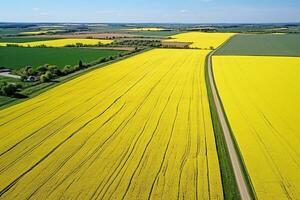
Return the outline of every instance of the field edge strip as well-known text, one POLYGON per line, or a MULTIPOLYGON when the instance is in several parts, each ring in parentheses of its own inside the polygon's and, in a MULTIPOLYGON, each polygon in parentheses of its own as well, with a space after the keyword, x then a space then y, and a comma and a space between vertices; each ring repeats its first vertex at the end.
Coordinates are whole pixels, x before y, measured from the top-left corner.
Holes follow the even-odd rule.
POLYGON ((226 145, 224 141, 225 141, 221 127, 213 100, 211 88, 209 84, 208 73, 208 56, 206 57, 205 64, 205 81, 206 85, 210 111, 215 139, 216 146, 218 157, 218 161, 220 166, 221 176, 222 185, 224 197, 224 199, 232 199, 241 200, 240 195, 238 190, 236 181, 234 177, 234 174, 232 166, 230 162, 229 154, 226 145))
MULTIPOLYGON (((211 68, 213 83, 216 89, 217 97, 221 105, 221 109, 225 118, 235 150, 237 153, 238 158, 243 175, 245 181, 247 186, 248 191, 252 199, 257 199, 257 197, 250 177, 248 172, 238 144, 234 135, 228 119, 216 85, 212 66, 209 66, 209 58, 212 62, 212 57, 216 51, 216 50, 207 55, 205 62, 205 78, 209 101, 211 114, 212 118, 214 132, 219 159, 219 161, 221 168, 222 182, 234 184, 234 186, 230 185, 231 186, 223 185, 224 191, 225 199, 229 199, 236 198, 242 199, 239 191, 234 173, 233 168, 228 150, 228 147, 225 140, 224 132, 223 132, 220 120, 212 93, 212 87, 209 80, 209 67, 211 68), (230 191, 226 191, 227 188, 230 191), (231 191, 234 190, 234 193, 231 191), (225 180, 222 179, 225 178, 225 180)), ((226 42, 217 49, 217 50, 223 46, 226 42)), ((232 39, 231 37, 227 42, 232 39)))

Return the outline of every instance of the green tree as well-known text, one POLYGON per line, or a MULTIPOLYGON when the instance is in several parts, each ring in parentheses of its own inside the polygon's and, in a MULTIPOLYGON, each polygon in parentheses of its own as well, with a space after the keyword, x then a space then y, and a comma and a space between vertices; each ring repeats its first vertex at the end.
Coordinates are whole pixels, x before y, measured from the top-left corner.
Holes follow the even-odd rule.
POLYGON ((48 70, 47 65, 42 65, 44 66, 39 66, 36 70, 39 76, 40 75, 45 74, 47 70, 48 70))
POLYGON ((1 87, 1 94, 7 96, 14 96, 16 93, 21 87, 22 86, 18 84, 8 83, 4 82, 1 87))
POLYGON ((48 69, 47 71, 50 71, 52 75, 52 78, 59 76, 62 74, 60 70, 57 66, 53 65, 49 65, 51 66, 48 66, 47 70, 48 69))
POLYGON ((44 74, 47 79, 50 80, 56 77, 55 76, 51 71, 50 71, 48 71, 44 74))
POLYGON ((79 65, 78 65, 80 69, 84 68, 83 62, 80 60, 79 63, 79 65))
POLYGON ((72 66, 71 65, 67 65, 63 68, 62 72, 65 76, 66 75, 72 72, 73 70, 72 66))
POLYGON ((22 75, 27 76, 32 76, 36 74, 36 73, 32 66, 25 66, 27 67, 23 68, 20 70, 22 75))

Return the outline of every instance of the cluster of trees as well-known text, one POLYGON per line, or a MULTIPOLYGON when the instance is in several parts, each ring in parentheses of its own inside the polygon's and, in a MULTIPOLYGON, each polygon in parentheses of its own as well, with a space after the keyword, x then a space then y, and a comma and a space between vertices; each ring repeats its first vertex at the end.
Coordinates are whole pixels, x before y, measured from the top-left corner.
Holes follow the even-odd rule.
POLYGON ((43 82, 47 82, 57 77, 62 75, 62 72, 57 66, 53 65, 46 64, 44 65, 39 67, 35 69, 33 67, 29 66, 23 68, 16 73, 21 76, 21 80, 24 81, 26 81, 30 76, 39 77, 40 81, 43 82))
POLYGON ((201 48, 193 47, 189 47, 189 45, 183 46, 169 45, 163 45, 162 49, 163 48, 167 48, 178 49, 193 49, 208 50, 215 50, 215 48, 211 46, 208 48, 201 48))
POLYGON ((0 82, 0 95, 14 97, 16 94, 22 87, 20 84, 10 83, 4 82, 0 82))
MULTIPOLYGON (((65 47, 106 47, 111 45, 109 44, 104 44, 100 42, 98 43, 93 45, 89 44, 85 44, 81 43, 71 44, 65 45, 65 47)), ((25 47, 40 48, 52 48, 50 47, 49 47, 43 44, 35 46, 33 46, 27 45, 27 46, 16 44, 10 43, 12 44, 6 44, 6 47, 25 47)))
POLYGON ((29 47, 36 48, 49 48, 51 47, 47 47, 47 46, 43 44, 35 46, 31 46, 29 45, 25 46, 17 44, 15 44, 11 43, 13 44, 6 44, 6 47, 22 47, 31 48, 29 47))
POLYGON ((48 82, 56 78, 70 74, 80 70, 88 68, 95 65, 115 60, 116 59, 139 51, 139 49, 134 50, 136 51, 122 53, 116 56, 111 56, 98 59, 89 63, 84 63, 80 60, 78 64, 78 65, 73 66, 69 65, 67 65, 62 69, 61 69, 55 65, 52 65, 46 64, 37 68, 33 68, 32 66, 28 66, 17 71, 16 74, 21 76, 21 80, 23 81, 27 81, 29 77, 33 76, 39 78, 40 82, 48 82))
MULTIPOLYGON (((84 63, 80 60, 78 64, 78 65, 73 66, 69 65, 67 65, 62 69, 61 69, 55 65, 52 65, 46 64, 37 68, 33 68, 32 66, 28 66, 14 72, 16 74, 20 76, 21 76, 21 81, 25 82, 27 81, 29 77, 37 77, 40 83, 41 82, 48 82, 56 78, 67 75, 80 70, 85 69, 98 64, 104 63, 115 60, 115 59, 128 55, 141 51, 142 49, 138 48, 137 47, 135 51, 125 52, 116 56, 111 56, 99 59, 95 61, 88 63, 84 63)), ((14 83, 0 82, 0 95, 5 96, 16 97, 16 94, 22 89, 22 85, 14 83)))
POLYGON ((98 44, 87 44, 79 43, 66 45, 65 47, 102 47, 109 46, 109 44, 104 44, 100 42, 96 43, 98 44))
POLYGON ((111 56, 103 58, 93 61, 89 63, 84 63, 80 60, 78 65, 73 66, 69 65, 66 65, 61 71, 61 75, 67 75, 83 69, 85 69, 95 65, 107 62, 112 61, 118 58, 119 57, 125 56, 125 54, 121 54, 118 56, 111 56))
POLYGON ((157 47, 162 47, 162 44, 160 40, 120 40, 122 41, 117 41, 113 42, 112 46, 113 45, 120 46, 131 46, 142 47, 140 46, 145 47, 154 47, 159 48, 157 47))
MULTIPOLYGON (((108 44, 102 44, 100 41, 99 43, 94 45, 88 44, 90 45, 86 44, 80 43, 65 45, 65 47, 105 47, 110 45, 108 44)), ((12 44, 6 44, 6 47, 24 47, 31 48, 29 47, 34 48, 51 48, 51 46, 47 46, 43 44, 34 46, 27 45, 27 46, 16 44, 10 43, 12 44)))
MULTIPOLYGON (((160 40, 122 40, 118 41, 114 41, 113 43, 109 44, 104 44, 100 42, 99 42, 96 44, 85 44, 81 43, 71 44, 65 45, 65 47, 74 47, 72 48, 79 47, 77 48, 84 47, 113 47, 124 46, 143 47, 151 47, 158 48, 163 47, 163 46, 160 40)), ((36 46, 31 46, 29 45, 25 46, 17 44, 6 44, 6 47, 23 47, 42 48, 52 48, 43 44, 36 46)))

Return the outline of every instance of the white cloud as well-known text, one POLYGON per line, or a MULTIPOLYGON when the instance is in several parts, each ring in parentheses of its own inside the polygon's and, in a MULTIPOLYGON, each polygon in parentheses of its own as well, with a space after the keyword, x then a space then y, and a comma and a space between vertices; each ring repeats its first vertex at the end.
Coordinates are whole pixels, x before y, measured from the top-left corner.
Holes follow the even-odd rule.
POLYGON ((190 11, 186 10, 182 9, 184 10, 180 10, 180 13, 188 13, 190 11))
POLYGON ((47 12, 40 12, 39 15, 46 16, 50 14, 47 12))

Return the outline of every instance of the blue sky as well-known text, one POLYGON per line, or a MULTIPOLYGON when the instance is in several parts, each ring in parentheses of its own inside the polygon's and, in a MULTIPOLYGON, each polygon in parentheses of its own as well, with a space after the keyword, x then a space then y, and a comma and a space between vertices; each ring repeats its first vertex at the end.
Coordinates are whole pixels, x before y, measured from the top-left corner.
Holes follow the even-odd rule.
POLYGON ((139 23, 143 22, 168 23, 237 23, 245 22, 246 23, 255 22, 259 23, 264 22, 300 22, 300 0, 202 0, 181 0, 179 1, 171 0, 81 0, 2 0, 0 8, 0 21, 5 22, 120 22, 139 23))

